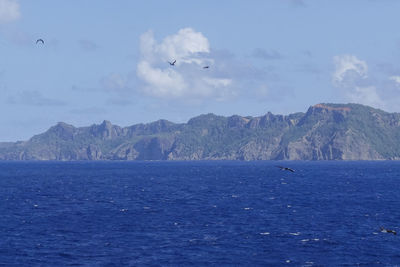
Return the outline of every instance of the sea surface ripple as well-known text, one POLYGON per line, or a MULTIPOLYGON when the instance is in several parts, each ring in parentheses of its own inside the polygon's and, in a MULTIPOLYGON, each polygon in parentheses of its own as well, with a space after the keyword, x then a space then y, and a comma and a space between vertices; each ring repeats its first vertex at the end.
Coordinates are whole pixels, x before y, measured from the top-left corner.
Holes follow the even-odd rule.
POLYGON ((381 226, 400 232, 400 162, 391 161, 317 162, 290 161, 286 162, 263 161, 255 162, 216 161, 174 162, 6 162, 2 161, 0 167, 0 266, 229 266, 394 266, 400 264, 400 235, 379 232, 381 226), (294 173, 279 170, 275 165, 283 165, 295 169, 294 173))

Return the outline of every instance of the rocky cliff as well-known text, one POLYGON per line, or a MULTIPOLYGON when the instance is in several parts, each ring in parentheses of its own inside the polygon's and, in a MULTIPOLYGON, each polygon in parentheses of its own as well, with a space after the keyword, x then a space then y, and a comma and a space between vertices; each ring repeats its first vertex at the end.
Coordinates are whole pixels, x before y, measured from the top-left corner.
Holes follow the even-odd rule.
POLYGON ((206 114, 190 119, 187 123, 177 124, 165 120, 161 120, 147 124, 139 124, 123 128, 106 121, 99 125, 78 128, 61 122, 41 134, 34 136, 28 141, 12 143, 0 143, 0 160, 215 160, 219 159, 234 160, 365 160, 400 159, 400 114, 387 112, 358 104, 318 104, 309 108, 306 113, 296 113, 285 116, 268 113, 259 117, 244 117, 236 115, 229 117, 206 114))

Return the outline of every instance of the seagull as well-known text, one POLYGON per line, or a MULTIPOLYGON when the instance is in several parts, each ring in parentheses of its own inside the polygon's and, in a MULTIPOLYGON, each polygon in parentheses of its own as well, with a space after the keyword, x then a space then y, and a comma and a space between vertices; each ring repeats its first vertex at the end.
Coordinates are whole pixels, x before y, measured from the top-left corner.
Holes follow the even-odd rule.
POLYGON ((40 41, 43 45, 44 44, 44 40, 42 39, 37 39, 36 42, 37 45, 40 41))
POLYGON ((287 167, 279 166, 275 166, 281 169, 282 170, 291 171, 289 172, 294 172, 296 171, 292 169, 287 167))
POLYGON ((397 233, 395 230, 387 229, 383 228, 385 227, 380 227, 381 232, 387 233, 391 233, 395 235, 397 235, 397 233))
POLYGON ((172 61, 174 62, 169 62, 168 60, 168 63, 172 66, 174 66, 176 62, 176 60, 172 61))
POLYGON ((210 67, 208 66, 204 66, 203 69, 208 69, 210 67))

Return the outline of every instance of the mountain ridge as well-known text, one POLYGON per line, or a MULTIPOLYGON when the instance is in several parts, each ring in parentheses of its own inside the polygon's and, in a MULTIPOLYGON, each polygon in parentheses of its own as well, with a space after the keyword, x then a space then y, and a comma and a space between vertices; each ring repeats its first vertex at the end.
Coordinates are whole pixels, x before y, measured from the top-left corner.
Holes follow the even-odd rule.
POLYGON ((43 133, 34 136, 26 141, 0 143, 0 160, 179 160, 396 160, 400 159, 400 114, 388 112, 359 104, 339 104, 321 103, 310 107, 306 112, 299 112, 287 115, 275 115, 270 112, 258 117, 233 115, 228 117, 208 113, 189 119, 187 123, 174 123, 167 120, 160 120, 145 124, 141 123, 125 127, 121 127, 106 120, 99 124, 79 128, 61 121, 43 133))

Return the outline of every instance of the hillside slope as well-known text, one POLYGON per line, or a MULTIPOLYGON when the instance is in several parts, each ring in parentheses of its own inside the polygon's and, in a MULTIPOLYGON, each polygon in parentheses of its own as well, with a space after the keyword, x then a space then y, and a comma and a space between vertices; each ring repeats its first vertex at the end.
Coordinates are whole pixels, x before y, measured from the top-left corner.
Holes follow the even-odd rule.
POLYGON ((190 119, 187 123, 177 124, 164 120, 122 128, 105 121, 101 124, 78 128, 62 122, 52 127, 47 131, 33 137, 28 141, 12 143, 0 143, 0 160, 7 160, 365 160, 400 159, 400 114, 387 112, 358 104, 318 104, 309 108, 306 113, 296 113, 285 116, 268 113, 259 117, 244 117, 235 115, 228 117, 206 114, 190 119))

